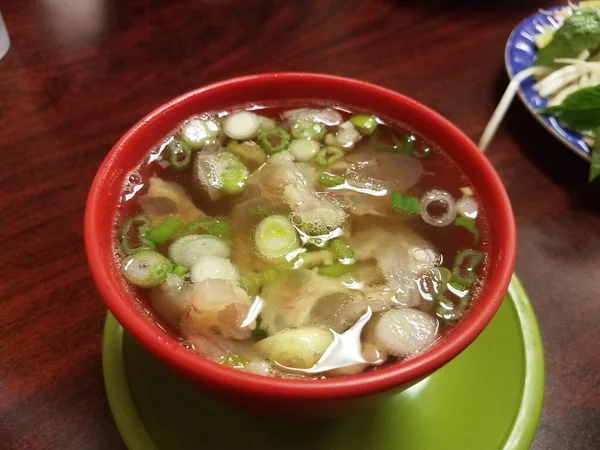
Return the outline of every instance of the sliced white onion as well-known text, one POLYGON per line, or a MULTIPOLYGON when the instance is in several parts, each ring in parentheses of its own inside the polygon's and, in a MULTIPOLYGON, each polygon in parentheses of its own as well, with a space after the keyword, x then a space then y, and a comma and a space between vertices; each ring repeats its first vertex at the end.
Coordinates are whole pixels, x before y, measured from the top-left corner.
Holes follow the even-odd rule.
POLYGON ((332 108, 326 108, 322 110, 316 109, 303 108, 299 109, 289 110, 282 113, 281 116, 283 120, 288 120, 295 121, 303 119, 310 119, 324 124, 328 126, 335 126, 340 124, 342 120, 342 116, 339 112, 332 108))
POLYGON ((306 117, 310 113, 310 109, 308 108, 297 108, 299 109, 288 110, 281 113, 281 118, 284 120, 289 120, 287 119, 295 120, 306 117))
POLYGON ((334 337, 333 332, 321 327, 308 326, 297 328, 284 330, 272 336, 266 338, 260 341, 256 344, 255 348, 268 359, 285 368, 302 369, 308 369, 314 366, 319 360, 333 341, 334 337))
POLYGON ((215 256, 225 258, 229 257, 230 253, 229 245, 221 239, 210 235, 200 235, 194 234, 179 238, 173 242, 169 248, 169 256, 176 264, 190 269, 200 257, 209 256, 215 256))
POLYGON ((474 197, 470 196, 464 196, 459 199, 456 203, 456 207, 458 214, 468 218, 475 219, 478 214, 478 202, 474 197))
POLYGON ((428 314, 419 310, 408 308, 395 308, 388 311, 382 315, 375 329, 375 334, 378 344, 385 350, 391 354, 402 358, 420 352, 429 346, 436 340, 438 329, 438 321, 428 314))
POLYGON ((282 165, 293 163, 295 159, 295 155, 290 151, 284 150, 269 156, 269 164, 282 165))
POLYGON ((420 214, 424 221, 432 226, 443 227, 452 224, 456 217, 457 211, 455 202, 452 196, 448 192, 437 189, 432 189, 423 195, 420 201, 420 214), (446 211, 438 216, 432 216, 428 210, 429 205, 435 202, 442 202, 446 207, 446 211))
POLYGON ((319 114, 315 118, 315 120, 320 121, 326 125, 331 126, 335 126, 340 124, 342 120, 342 116, 339 112, 332 108, 326 108, 321 110, 319 114))
POLYGON ((242 140, 251 139, 255 137, 261 126, 261 122, 258 115, 248 111, 240 111, 227 116, 223 120, 223 131, 230 139, 242 140))
POLYGON ((336 135, 337 140, 343 148, 352 148, 361 138, 361 134, 354 128, 350 129, 344 129, 339 131, 336 135))
POLYGON ((180 132, 182 140, 194 149, 200 149, 204 147, 207 141, 209 141, 218 137, 220 130, 220 126, 218 122, 212 119, 202 119, 197 117, 189 120, 182 125, 180 132))
POLYGON ((290 144, 289 149, 295 157, 297 161, 306 162, 310 161, 315 155, 319 149, 320 145, 318 141, 314 140, 302 139, 294 139, 290 144))
POLYGON ((227 258, 216 256, 202 256, 197 258, 190 270, 190 275, 193 282, 197 283, 209 279, 222 279, 236 282, 240 280, 239 274, 236 268, 227 258))

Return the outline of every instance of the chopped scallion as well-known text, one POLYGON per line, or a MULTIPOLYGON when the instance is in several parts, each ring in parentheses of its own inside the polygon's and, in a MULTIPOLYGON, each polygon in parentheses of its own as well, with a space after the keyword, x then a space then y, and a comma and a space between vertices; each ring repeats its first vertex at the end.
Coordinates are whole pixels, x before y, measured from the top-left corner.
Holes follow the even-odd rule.
POLYGON ((280 215, 275 215, 263 219, 258 225, 255 232, 255 242, 258 252, 262 258, 268 261, 280 261, 284 260, 286 255, 300 246, 300 242, 297 235, 295 228, 287 217, 280 215))
POLYGON ((187 224, 181 229, 180 235, 183 236, 194 234, 207 234, 222 238, 228 238, 230 231, 230 227, 229 223, 226 219, 206 217, 187 224))
POLYGON ((182 266, 176 265, 178 266, 175 266, 172 272, 177 275, 182 276, 188 273, 189 271, 188 269, 182 266))
POLYGON ((258 143, 260 146, 267 154, 272 155, 288 148, 291 140, 290 134, 284 129, 280 127, 276 127, 276 128, 260 131, 258 135, 258 143))
POLYGON ((136 216, 129 219, 124 222, 121 228, 120 239, 122 250, 127 254, 133 253, 137 251, 154 249, 155 245, 152 241, 148 240, 145 236, 151 225, 151 221, 149 217, 145 216, 136 216), (132 228, 137 227, 137 245, 131 241, 132 228))
POLYGON ((342 176, 325 173, 319 174, 318 181, 318 182, 323 185, 329 187, 334 187, 342 184, 345 182, 345 178, 342 176))
MULTIPOLYGON (((468 293, 458 298, 458 304, 449 299, 447 295, 448 289, 447 289, 442 293, 435 295, 435 299, 438 304, 436 311, 436 316, 440 319, 447 323, 452 324, 459 320, 463 316, 472 297, 470 293, 468 293)), ((460 291, 465 289, 460 289, 459 286, 452 286, 456 289, 460 291)))
POLYGON ((187 144, 177 139, 175 139, 167 145, 168 157, 172 168, 176 170, 183 170, 189 167, 191 163, 191 148, 187 144))
POLYGON ((308 139, 320 141, 325 137, 326 131, 326 126, 322 123, 306 118, 297 121, 292 125, 290 131, 292 135, 295 139, 308 139))
POLYGON ((182 227, 184 223, 180 220, 173 218, 167 218, 154 228, 146 233, 145 238, 151 241, 156 245, 162 245, 171 237, 182 227))
POLYGON ((217 121, 210 119, 193 118, 182 125, 180 132, 181 140, 192 149, 200 149, 203 147, 207 140, 214 139, 219 135, 221 129, 220 125, 217 121))
POLYGON ((329 266, 322 266, 318 268, 318 273, 324 276, 335 278, 337 278, 352 272, 355 268, 355 264, 349 264, 335 263, 329 266))
POLYGON ((249 171, 243 163, 233 154, 225 152, 218 155, 218 159, 219 173, 222 185, 221 189, 228 194, 236 195, 244 191, 246 187, 249 171))
POLYGON ((454 262, 454 266, 452 271, 454 280, 460 283, 464 286, 470 286, 477 282, 478 278, 477 274, 475 273, 475 269, 481 264, 484 258, 484 254, 480 251, 472 249, 465 249, 458 253, 454 262))
POLYGON ((420 213, 420 201, 418 198, 411 196, 406 196, 397 191, 393 191, 391 196, 392 202, 392 206, 399 210, 410 214, 417 215, 420 213))
POLYGON ((132 283, 137 286, 144 287, 151 287, 161 285, 166 279, 168 274, 172 269, 172 263, 166 258, 158 252, 151 250, 141 250, 129 256, 123 260, 122 267, 123 275, 132 283))
POLYGON ((321 167, 328 167, 335 162, 343 158, 345 152, 341 149, 333 146, 328 146, 319 150, 316 154, 315 160, 317 165, 321 167))
POLYGON ((350 260, 354 258, 355 254, 353 250, 346 241, 340 238, 336 238, 331 241, 330 245, 336 257, 340 260, 350 260))
POLYGON ((354 115, 348 120, 364 135, 371 135, 376 129, 378 124, 376 118, 371 115, 364 115, 360 114, 358 115, 354 115))

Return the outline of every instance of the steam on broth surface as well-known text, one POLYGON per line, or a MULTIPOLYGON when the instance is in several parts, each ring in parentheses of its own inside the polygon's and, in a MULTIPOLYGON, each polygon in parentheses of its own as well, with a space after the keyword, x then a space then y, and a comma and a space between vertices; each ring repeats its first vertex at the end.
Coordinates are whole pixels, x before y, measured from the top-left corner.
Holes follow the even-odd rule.
POLYGON ((288 110, 277 106, 260 109, 205 113, 189 118, 147 156, 125 182, 115 233, 121 270, 128 282, 189 349, 218 363, 257 374, 294 378, 321 378, 356 374, 421 353, 460 320, 476 297, 486 270, 486 219, 476 196, 462 172, 441 149, 433 148, 412 132, 368 114, 352 114, 341 108, 317 107, 288 110))

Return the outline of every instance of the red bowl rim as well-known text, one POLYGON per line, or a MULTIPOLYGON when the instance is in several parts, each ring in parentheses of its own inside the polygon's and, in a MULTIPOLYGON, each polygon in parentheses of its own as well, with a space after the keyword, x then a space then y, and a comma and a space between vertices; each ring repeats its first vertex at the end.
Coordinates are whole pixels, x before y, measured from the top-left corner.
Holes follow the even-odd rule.
POLYGON ((510 201, 499 177, 489 162, 470 139, 440 114, 401 94, 363 81, 329 75, 310 73, 264 73, 230 79, 205 86, 182 95, 156 108, 127 131, 111 150, 101 165, 93 181, 86 203, 84 229, 85 245, 90 269, 96 284, 109 309, 126 331, 148 350, 173 368, 205 385, 242 395, 283 400, 304 400, 349 399, 380 393, 418 380, 442 366, 463 351, 483 330, 498 309, 509 285, 515 263, 516 243, 516 232, 510 201), (477 313, 468 315, 455 328, 450 338, 442 340, 423 354, 384 369, 353 376, 320 380, 296 380, 273 378, 247 373, 216 364, 187 350, 149 321, 131 299, 131 295, 115 280, 115 276, 101 261, 100 256, 102 250, 96 236, 102 231, 98 224, 101 213, 96 206, 102 194, 106 176, 114 162, 114 157, 133 135, 142 132, 146 124, 156 117, 167 113, 173 106, 206 92, 236 84, 261 80, 266 82, 279 78, 291 78, 297 80, 325 81, 345 84, 349 87, 359 87, 383 93, 399 105, 409 108, 418 108, 437 126, 443 128, 461 143, 462 149, 477 160, 478 168, 487 179, 499 210, 498 241, 504 258, 494 269, 494 276, 487 280, 487 296, 481 300, 477 313))

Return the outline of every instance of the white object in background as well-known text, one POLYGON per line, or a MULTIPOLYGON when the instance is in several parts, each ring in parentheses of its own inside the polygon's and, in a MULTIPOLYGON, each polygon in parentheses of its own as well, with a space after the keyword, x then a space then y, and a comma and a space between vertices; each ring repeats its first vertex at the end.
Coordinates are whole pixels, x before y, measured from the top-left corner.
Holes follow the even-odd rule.
POLYGON ((4 23, 1 13, 0 16, 0 60, 2 59, 7 52, 10 46, 10 41, 5 23, 4 23))

